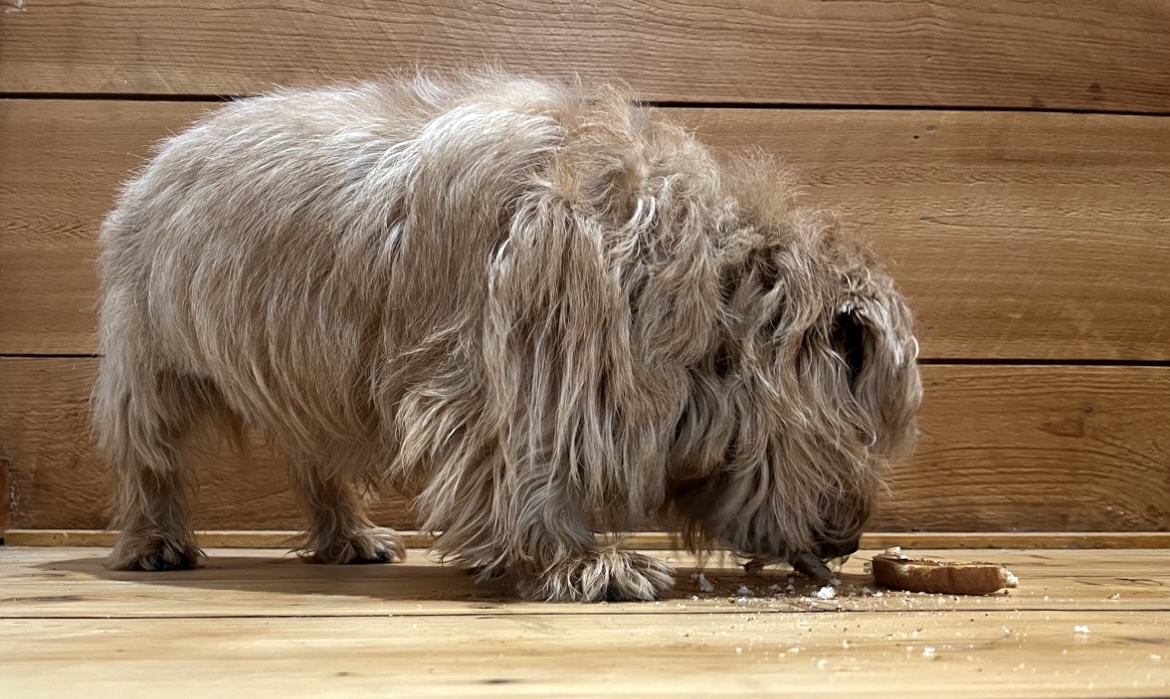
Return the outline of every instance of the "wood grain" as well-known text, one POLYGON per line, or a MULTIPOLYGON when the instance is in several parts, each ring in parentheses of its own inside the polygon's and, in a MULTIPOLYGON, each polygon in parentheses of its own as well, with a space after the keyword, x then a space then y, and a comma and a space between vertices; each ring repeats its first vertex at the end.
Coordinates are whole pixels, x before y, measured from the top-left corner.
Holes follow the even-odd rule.
POLYGON ((227 619, 0 619, 0 642, 10 649, 0 660, 6 690, 19 697, 81 695, 97 699, 172 696, 383 696, 389 687, 402 695, 456 697, 574 696, 639 697, 772 696, 778 687, 797 697, 833 692, 845 696, 934 698, 945 685, 947 697, 988 697, 989 687, 1002 697, 1163 697, 1170 675, 1165 638, 1170 631, 1170 612, 1021 612, 976 618, 964 613, 661 615, 636 615, 614 611, 609 614, 454 617, 314 618, 249 618, 242 612, 227 619), (1092 634, 1076 633, 1076 626, 1087 626, 1092 634))
MULTIPOLYGON (((1008 531, 1170 531, 1170 375, 1170 367, 1037 367, 936 365, 923 367, 926 396, 920 422, 922 437, 916 457, 890 474, 890 492, 870 528, 875 531, 985 532, 1008 531)), ((105 527, 106 479, 87 439, 85 402, 96 370, 96 359, 0 359, 0 432, 4 453, 11 463, 14 528, 97 529, 105 527)), ((301 526, 279 462, 258 449, 255 464, 206 452, 197 460, 201 486, 195 526, 204 529, 294 529, 301 526)), ((387 525, 413 530, 416 517, 401 499, 392 497, 374 507, 377 520, 387 525)))
POLYGON ((157 104, 0 100, 0 202, 0 284, 0 353, 90 354, 97 347, 94 336, 96 293, 96 236, 104 217, 113 205, 120 183, 145 162, 153 142, 180 129, 212 105, 179 103, 157 104))
MULTIPOLYGON (((408 550, 407 561, 389 566, 316 566, 280 553, 241 549, 212 549, 196 570, 153 574, 110 572, 102 564, 107 549, 47 548, 0 548, 0 618, 120 617, 125 618, 226 617, 235 615, 321 617, 406 617, 550 614, 603 616, 613 612, 614 606, 524 602, 517 599, 506 582, 477 583, 463 568, 439 565, 422 550, 408 550)), ((959 560, 997 561, 1020 579, 1019 587, 988 596, 919 595, 880 589, 864 566, 878 550, 860 550, 840 570, 836 597, 827 601, 814 596, 819 587, 802 577, 793 575, 793 591, 786 590, 791 570, 782 566, 749 576, 731 557, 707 561, 701 568, 713 589, 705 593, 691 576, 701 567, 692 555, 674 552, 648 552, 676 567, 676 583, 659 604, 625 604, 616 608, 641 615, 788 614, 819 610, 839 612, 924 613, 979 612, 979 616, 1021 611, 1119 612, 1165 610, 1170 604, 1170 577, 1163 550, 1092 551, 998 550, 967 551, 959 560)), ((955 551, 913 550, 913 556, 956 560, 955 551)))
MULTIPOLYGON (((803 178, 809 203, 841 210, 844 224, 869 236, 890 264, 917 311, 924 358, 1170 361, 1170 197, 1170 119, 1093 115, 894 111, 679 109, 671 112, 720 150, 754 144, 786 156, 803 178)), ((121 182, 149 153, 149 143, 178 129, 213 104, 103 101, 11 100, 0 102, 0 211, 0 322, 0 354, 82 354, 94 352, 95 234, 121 182)))
POLYGON ((0 543, 4 541, 4 536, 10 525, 11 515, 11 494, 8 481, 9 462, 0 454, 0 543))
POLYGON ((470 3, 448 0, 430 3, 302 0, 247 5, 221 0, 195 4, 125 0, 96 3, 9 0, 0 21, 0 92, 216 95, 253 93, 277 83, 310 84, 421 66, 461 66, 493 61, 510 68, 556 75, 622 78, 650 100, 757 103, 1032 108, 1144 112, 1170 111, 1170 7, 1156 0, 1084 0, 1074 3, 1042 3, 1019 0, 973 4, 954 0, 839 2, 808 0, 744 0, 733 4, 701 0, 626 0, 571 4, 529 0, 470 3))
MULTIPOLYGON (((960 550, 998 548, 1025 549, 1137 549, 1170 548, 1170 532, 866 532, 861 539, 861 548, 883 550, 895 546, 905 549, 921 549, 960 550)), ((10 529, 5 534, 6 545, 20 547, 113 547, 119 532, 111 530, 10 529)), ((288 549, 300 532, 293 530, 204 530, 196 532, 198 546, 204 548, 288 549)), ((676 551, 681 548, 677 534, 660 531, 644 531, 625 534, 619 542, 622 548, 650 551, 676 551)), ((406 548, 430 548, 435 537, 417 531, 399 530, 406 548)))
POLYGON ((1170 677, 1163 638, 1170 630, 1170 612, 1078 613, 1026 612, 971 622, 966 615, 873 614, 843 617, 834 614, 713 616, 533 615, 519 618, 486 616, 472 623, 452 617, 329 619, 89 619, 0 621, 0 641, 12 649, 0 662, 8 690, 17 696, 151 697, 197 693, 202 697, 265 696, 381 696, 388 687, 412 696, 515 697, 520 690, 535 696, 769 696, 776 686, 801 697, 821 694, 829 687, 845 696, 937 698, 940 685, 950 697, 986 697, 990 685, 1003 697, 1162 697, 1170 677), (1073 630, 1080 624, 1095 630, 1088 640, 1073 630))

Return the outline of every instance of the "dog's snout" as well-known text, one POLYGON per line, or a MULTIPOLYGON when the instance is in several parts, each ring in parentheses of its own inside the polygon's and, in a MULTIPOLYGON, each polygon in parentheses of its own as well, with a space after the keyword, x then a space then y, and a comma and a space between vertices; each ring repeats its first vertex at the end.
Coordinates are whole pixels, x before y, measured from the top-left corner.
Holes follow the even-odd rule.
POLYGON ((860 541, 860 537, 856 537, 852 539, 843 541, 823 541, 818 546, 818 553, 822 559, 827 560, 839 558, 851 555, 859 549, 860 541))

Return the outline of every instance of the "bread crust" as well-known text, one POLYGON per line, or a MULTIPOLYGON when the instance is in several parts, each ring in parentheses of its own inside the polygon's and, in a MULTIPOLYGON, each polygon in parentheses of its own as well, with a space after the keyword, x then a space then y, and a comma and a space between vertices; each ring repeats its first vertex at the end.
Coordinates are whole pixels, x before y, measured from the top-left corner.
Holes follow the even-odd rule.
POLYGON ((1000 564, 985 562, 953 562, 923 558, 913 559, 896 552, 888 551, 872 558, 872 571, 876 582, 886 587, 913 592, 960 595, 989 595, 1006 588, 1018 587, 1018 578, 1000 564))

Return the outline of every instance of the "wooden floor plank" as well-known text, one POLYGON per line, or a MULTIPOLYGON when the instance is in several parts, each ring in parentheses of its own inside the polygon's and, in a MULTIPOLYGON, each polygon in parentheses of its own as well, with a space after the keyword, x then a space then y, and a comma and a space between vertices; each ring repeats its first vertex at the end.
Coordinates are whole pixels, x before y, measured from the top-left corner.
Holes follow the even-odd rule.
MULTIPOLYGON (((918 316, 923 358, 1170 361, 1170 323, 1157 322, 1170 311, 1170 285, 1163 283, 1170 261, 1170 127, 1170 119, 1072 114, 908 111, 681 109, 671 111, 718 149, 755 145, 782 155, 799 171, 809 203, 842 211, 844 225, 871 237, 883 257, 890 261, 918 316)), ((90 100, 0 100, 0 254, 0 354, 84 354, 94 352, 96 231, 113 203, 118 184, 143 162, 151 144, 215 104, 90 100)))
POLYGON ((797 575, 793 580, 794 590, 787 591, 790 569, 770 569, 759 575, 747 575, 730 556, 709 561, 701 567, 686 553, 650 552, 677 567, 676 586, 658 603, 610 605, 538 604, 517 600, 506 582, 476 584, 464 569, 439 565, 420 550, 409 551, 407 562, 386 566, 319 567, 276 552, 241 549, 214 549, 198 570, 148 574, 105 571, 102 565, 105 549, 41 548, 0 548, 0 618, 122 617, 129 618, 265 616, 333 617, 552 614, 640 614, 700 614, 838 612, 1011 614, 1027 611, 1104 613, 1170 610, 1170 550, 1067 551, 976 550, 967 552, 912 550, 913 554, 956 560, 1001 562, 1021 579, 1019 588, 984 597, 921 595, 879 589, 864 566, 876 551, 858 552, 840 569, 837 597, 828 601, 816 597, 817 587, 797 575), (714 590, 705 592, 693 576, 701 571, 714 590))
POLYGON ((689 696, 860 695, 878 697, 1163 697, 1170 682, 1170 572, 1166 551, 971 551, 969 557, 1004 562, 1020 576, 1020 587, 1005 595, 971 598, 884 592, 882 596, 846 596, 867 577, 861 565, 870 552, 856 555, 844 567, 839 599, 821 601, 802 592, 776 600, 738 599, 738 585, 763 586, 759 579, 711 563, 704 570, 718 590, 642 604, 555 605, 517 601, 496 588, 473 585, 466 574, 414 557, 394 566, 323 567, 297 563, 260 550, 216 550, 205 569, 162 575, 104 573, 95 549, 0 547, 0 678, 6 697, 232 696, 501 696, 689 696))
POLYGON ((494 61, 511 68, 574 77, 618 76, 633 85, 644 99, 674 101, 1035 108, 1166 113, 1170 105, 1170 8, 1156 0, 1082 0, 1073 4, 1005 0, 994 3, 870 1, 754 0, 720 4, 704 0, 623 0, 574 4, 509 0, 481 3, 440 0, 431 3, 297 0, 242 5, 228 0, 207 0, 196 5, 181 2, 10 0, 0 19, 0 91, 56 93, 157 94, 241 94, 263 89, 275 82, 303 84, 423 66, 456 66, 494 61))
MULTIPOLYGON (((920 420, 921 439, 913 460, 890 471, 888 491, 870 527, 876 531, 990 532, 1001 531, 1170 531, 1170 367, 1036 367, 931 365, 922 367, 926 394, 920 420)), ((87 409, 97 359, 0 358, 0 425, 14 499, 12 523, 17 528, 98 529, 109 525, 109 480, 91 445, 87 409)), ((297 529, 304 525, 288 488, 283 463, 258 446, 251 461, 203 448, 194 460, 200 486, 193 525, 202 529, 297 529)), ((376 522, 402 529, 417 529, 416 514, 403 498, 392 494, 374 503, 376 522)))
POLYGON ((868 614, 680 616, 632 617, 620 614, 453 617, 396 617, 353 619, 228 619, 136 620, 120 619, 0 620, 0 675, 10 696, 155 697, 197 691, 200 696, 384 696, 387 691, 413 696, 752 696, 841 694, 892 697, 1084 697, 1164 697, 1170 677, 1170 612, 1147 613, 1023 612, 989 619, 963 614, 868 614))

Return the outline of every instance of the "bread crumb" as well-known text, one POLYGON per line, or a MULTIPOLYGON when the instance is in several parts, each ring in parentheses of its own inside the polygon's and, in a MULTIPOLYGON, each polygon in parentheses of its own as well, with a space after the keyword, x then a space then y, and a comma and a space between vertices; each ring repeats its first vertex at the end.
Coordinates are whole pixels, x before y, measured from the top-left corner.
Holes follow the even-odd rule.
POLYGON ((933 647, 925 647, 923 650, 923 655, 926 657, 932 657, 932 658, 936 656, 936 649, 933 647))
POLYGON ((818 661, 817 666, 818 668, 823 669, 828 665, 828 660, 826 659, 822 659, 818 661))
POLYGON ((745 585, 741 586, 737 592, 738 595, 743 596, 752 596, 753 594, 752 590, 745 585))
POLYGON ((713 584, 709 581, 703 573, 700 572, 692 574, 692 579, 696 580, 701 591, 705 593, 709 593, 714 592, 715 588, 713 584))
POLYGON ((836 592, 834 588, 830 585, 826 585, 819 590, 816 594, 818 598, 826 600, 835 598, 836 592))
POLYGON ((1077 625, 1074 628, 1075 633, 1080 634, 1084 634, 1086 635, 1090 633, 1090 630, 1088 626, 1077 625))

